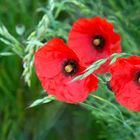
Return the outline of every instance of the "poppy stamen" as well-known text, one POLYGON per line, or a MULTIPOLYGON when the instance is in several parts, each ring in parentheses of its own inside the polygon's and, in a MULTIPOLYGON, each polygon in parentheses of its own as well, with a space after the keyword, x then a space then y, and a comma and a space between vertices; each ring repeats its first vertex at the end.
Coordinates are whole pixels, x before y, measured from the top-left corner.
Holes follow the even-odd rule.
POLYGON ((98 38, 97 38, 93 40, 93 44, 96 46, 99 46, 101 42, 102 41, 98 38))
POLYGON ((137 82, 140 83, 140 73, 137 78, 137 82))
POLYGON ((140 73, 139 71, 136 75, 136 79, 137 83, 139 83, 140 85, 140 73))
POLYGON ((69 73, 73 71, 73 66, 69 64, 70 65, 66 65, 65 68, 64 68, 67 73, 69 73))
POLYGON ((138 83, 140 83, 140 76, 138 79, 138 83))

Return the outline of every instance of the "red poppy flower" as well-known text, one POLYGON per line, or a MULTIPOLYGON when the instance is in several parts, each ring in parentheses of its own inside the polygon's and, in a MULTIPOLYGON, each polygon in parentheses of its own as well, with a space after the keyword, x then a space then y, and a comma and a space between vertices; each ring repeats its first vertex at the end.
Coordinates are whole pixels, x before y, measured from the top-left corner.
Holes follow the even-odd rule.
MULTIPOLYGON (((115 32, 114 31, 113 25, 106 20, 99 17, 95 17, 90 19, 84 18, 82 18, 75 22, 69 34, 69 38, 68 41, 69 47, 73 49, 78 56, 83 65, 87 67, 88 66, 92 64, 94 62, 100 59, 106 58, 112 54, 115 53, 120 53, 121 51, 121 44, 120 46, 121 39, 119 34, 115 32)), ((104 65, 103 65, 97 73, 101 73, 106 71, 108 67, 105 68, 106 64, 104 65)))
POLYGON ((140 111, 140 57, 136 56, 131 56, 133 57, 125 58, 121 58, 117 59, 117 61, 111 66, 110 71, 112 75, 112 80, 111 78, 110 84, 112 89, 115 93, 117 101, 123 106, 131 110, 136 111, 140 111))
POLYGON ((36 70, 38 77, 40 80, 44 89, 48 92, 48 94, 55 96, 58 100, 63 101, 69 103, 75 103, 82 102, 87 98, 89 93, 96 90, 98 85, 98 81, 96 77, 93 75, 88 76, 84 79, 72 82, 71 83, 72 79, 82 73, 85 68, 81 66, 77 57, 73 51, 67 47, 61 39, 55 38, 47 43, 46 45, 38 50, 35 55, 35 62, 36 70))

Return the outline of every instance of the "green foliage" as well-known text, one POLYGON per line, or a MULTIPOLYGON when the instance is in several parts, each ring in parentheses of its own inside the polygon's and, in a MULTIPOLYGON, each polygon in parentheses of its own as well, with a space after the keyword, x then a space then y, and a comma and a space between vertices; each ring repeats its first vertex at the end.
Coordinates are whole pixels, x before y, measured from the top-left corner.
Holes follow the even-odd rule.
MULTIPOLYGON (((0 23, 1 21, 0 30, 0 94, 0 140, 11 140, 15 139, 22 140, 72 140, 70 139, 79 140, 139 140, 140 134, 140 114, 138 113, 132 112, 122 107, 115 101, 113 93, 106 88, 104 78, 100 77, 103 82, 101 83, 97 92, 92 94, 86 102, 76 105, 68 105, 55 101, 45 104, 43 104, 44 100, 49 102, 48 97, 43 95, 41 86, 35 74, 33 62, 34 62, 34 54, 36 50, 44 44, 44 38, 46 42, 54 36, 59 37, 67 41, 67 36, 73 22, 81 17, 90 17, 97 16, 106 17, 110 22, 114 23, 115 30, 121 34, 122 40, 122 44, 124 53, 129 54, 139 55, 139 43, 140 29, 139 25, 140 21, 139 14, 140 4, 140 0, 77 0, 50 0, 46 1, 42 0, 38 1, 18 0, 14 2, 10 0, 4 1, 0 0, 0 23), (25 109, 33 102, 32 106, 42 103, 34 108, 25 109), (39 101, 32 102, 39 98, 39 101), (30 85, 30 89, 26 84, 30 85)), ((88 68, 87 69, 87 74, 86 76, 102 64, 105 60, 101 60, 88 68)), ((115 61, 118 55, 114 55, 111 64, 115 61)))
POLYGON ((14 52, 22 58, 23 56, 23 50, 21 45, 8 31, 2 24, 0 27, 0 41, 4 43, 9 47, 11 47, 11 51, 12 49, 13 51, 14 52))
POLYGON ((25 79, 25 83, 26 81, 30 87, 31 82, 30 80, 32 73, 33 66, 34 62, 34 55, 37 49, 41 46, 43 46, 43 42, 42 44, 40 40, 44 38, 43 37, 46 33, 48 29, 49 22, 47 14, 46 16, 45 14, 39 23, 37 27, 36 31, 32 32, 29 36, 27 40, 27 45, 25 51, 25 55, 23 60, 24 62, 24 68, 23 75, 25 79))
POLYGON ((87 68, 86 69, 84 72, 84 74, 82 74, 76 77, 72 80, 72 82, 78 80, 80 80, 88 76, 93 73, 93 72, 99 68, 101 68, 99 67, 107 62, 107 60, 110 60, 110 64, 109 62, 110 65, 114 63, 117 59, 118 58, 126 56, 130 56, 130 54, 125 53, 121 53, 117 54, 119 53, 115 53, 113 54, 107 58, 105 59, 101 59, 97 61, 92 64, 87 68))

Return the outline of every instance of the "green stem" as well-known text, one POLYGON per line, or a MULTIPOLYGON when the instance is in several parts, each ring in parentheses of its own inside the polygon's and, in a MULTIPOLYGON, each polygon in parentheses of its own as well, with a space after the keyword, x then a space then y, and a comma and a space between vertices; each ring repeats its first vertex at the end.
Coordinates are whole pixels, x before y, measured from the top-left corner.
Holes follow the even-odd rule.
POLYGON ((113 118, 117 120, 124 125, 128 127, 127 128, 131 131, 133 135, 136 139, 137 140, 139 140, 139 138, 135 132, 131 127, 131 126, 128 125, 125 121, 118 118, 113 115, 106 113, 108 112, 104 112, 104 111, 99 109, 95 107, 90 105, 91 104, 82 103, 80 103, 78 104, 84 107, 89 110, 93 110, 91 111, 96 110, 102 112, 104 114, 112 116, 113 118))
POLYGON ((90 96, 104 102, 110 105, 116 109, 120 114, 122 120, 124 121, 124 118, 122 112, 121 113, 120 109, 118 109, 115 105, 108 101, 98 96, 94 95, 91 94, 90 96))

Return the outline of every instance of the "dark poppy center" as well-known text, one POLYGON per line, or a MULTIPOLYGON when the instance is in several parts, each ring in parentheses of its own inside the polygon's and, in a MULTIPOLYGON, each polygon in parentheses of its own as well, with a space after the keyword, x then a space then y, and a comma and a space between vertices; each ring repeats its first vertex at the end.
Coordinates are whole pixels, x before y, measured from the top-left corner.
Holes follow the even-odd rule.
POLYGON ((93 46, 97 49, 102 49, 103 48, 105 44, 105 40, 104 37, 100 36, 101 35, 97 35, 93 38, 92 42, 93 46))
POLYGON ((140 73, 139 71, 136 75, 136 79, 137 83, 139 83, 140 85, 140 73))
POLYGON ((66 76, 73 76, 77 73, 78 69, 78 65, 76 61, 74 60, 67 60, 66 62, 65 60, 63 67, 63 71, 66 76))

